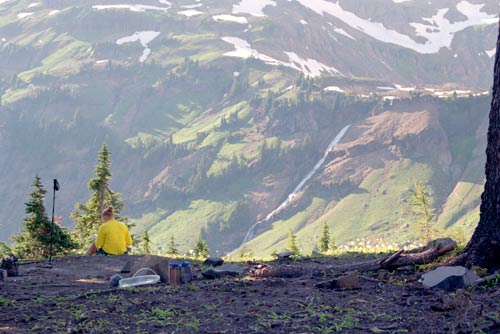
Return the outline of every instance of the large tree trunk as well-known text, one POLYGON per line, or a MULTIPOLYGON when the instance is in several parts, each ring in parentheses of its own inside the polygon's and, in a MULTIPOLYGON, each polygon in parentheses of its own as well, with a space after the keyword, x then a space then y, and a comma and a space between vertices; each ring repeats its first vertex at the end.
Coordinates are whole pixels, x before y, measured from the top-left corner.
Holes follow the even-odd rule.
POLYGON ((486 158, 485 173, 486 171, 486 181, 480 209, 480 220, 476 229, 464 252, 456 259, 469 267, 473 265, 495 270, 500 268, 500 109, 500 52, 499 48, 500 44, 500 33, 497 42, 494 71, 494 81, 487 139, 486 158))

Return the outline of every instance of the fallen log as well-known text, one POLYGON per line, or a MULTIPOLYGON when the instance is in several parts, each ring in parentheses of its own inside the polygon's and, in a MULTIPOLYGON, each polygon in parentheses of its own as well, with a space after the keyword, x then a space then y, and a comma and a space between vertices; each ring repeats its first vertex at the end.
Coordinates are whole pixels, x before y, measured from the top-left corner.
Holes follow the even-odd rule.
POLYGON ((272 266, 270 265, 260 265, 255 268, 251 269, 249 274, 251 277, 255 277, 266 278, 273 277, 292 278, 299 277, 307 273, 308 271, 307 269, 301 266, 291 265, 272 266))
POLYGON ((362 262, 351 263, 342 265, 334 265, 320 266, 312 270, 306 268, 293 266, 283 267, 266 266, 263 268, 255 269, 250 271, 250 276, 255 277, 297 277, 306 274, 316 274, 329 271, 340 272, 356 271, 360 272, 375 271, 381 269, 393 270, 397 268, 412 265, 428 264, 434 261, 439 257, 451 251, 456 248, 456 243, 450 238, 439 239, 429 242, 427 246, 420 248, 418 252, 400 250, 392 254, 380 258, 362 262))
POLYGON ((391 270, 410 265, 415 265, 431 263, 439 257, 447 253, 456 248, 456 244, 452 239, 446 238, 444 239, 438 239, 431 242, 425 247, 420 249, 420 252, 399 250, 399 251, 383 258, 359 263, 354 263, 343 265, 336 265, 328 266, 323 270, 346 271, 350 271, 354 270, 363 271, 373 271, 381 269, 386 269, 391 270))
POLYGON ((386 267, 390 265, 399 258, 404 251, 405 250, 401 250, 393 254, 386 259, 381 261, 380 264, 382 267, 386 267))

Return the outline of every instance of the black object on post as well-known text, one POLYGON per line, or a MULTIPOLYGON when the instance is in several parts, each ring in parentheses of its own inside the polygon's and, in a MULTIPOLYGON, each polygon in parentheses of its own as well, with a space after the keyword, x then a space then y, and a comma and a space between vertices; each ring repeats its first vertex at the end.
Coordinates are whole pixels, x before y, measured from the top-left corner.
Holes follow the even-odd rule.
POLYGON ((53 201, 52 212, 51 227, 50 238, 49 257, 49 262, 51 262, 52 252, 53 239, 54 223, 55 202, 55 195, 56 191, 59 191, 60 187, 59 183, 58 183, 57 179, 53 179, 53 201))

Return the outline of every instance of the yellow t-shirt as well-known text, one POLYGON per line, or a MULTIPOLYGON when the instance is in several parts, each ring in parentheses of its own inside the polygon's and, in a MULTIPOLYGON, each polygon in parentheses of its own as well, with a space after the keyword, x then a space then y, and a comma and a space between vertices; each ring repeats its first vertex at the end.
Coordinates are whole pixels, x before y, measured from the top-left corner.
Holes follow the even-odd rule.
POLYGON ((118 255, 123 254, 127 251, 126 247, 132 245, 132 242, 129 230, 125 224, 116 220, 112 219, 103 224, 99 228, 97 237, 95 245, 97 249, 103 249, 107 253, 113 255, 118 255))

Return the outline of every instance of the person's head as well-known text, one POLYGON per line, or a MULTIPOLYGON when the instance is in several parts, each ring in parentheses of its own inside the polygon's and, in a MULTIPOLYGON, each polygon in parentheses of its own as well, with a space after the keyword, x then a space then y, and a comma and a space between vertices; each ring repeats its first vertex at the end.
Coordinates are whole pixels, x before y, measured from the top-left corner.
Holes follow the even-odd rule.
POLYGON ((114 218, 114 212, 112 207, 107 207, 109 208, 104 209, 101 215, 103 222, 106 222, 114 218))

